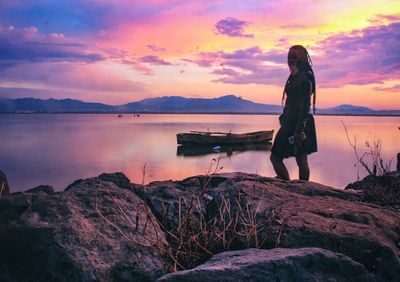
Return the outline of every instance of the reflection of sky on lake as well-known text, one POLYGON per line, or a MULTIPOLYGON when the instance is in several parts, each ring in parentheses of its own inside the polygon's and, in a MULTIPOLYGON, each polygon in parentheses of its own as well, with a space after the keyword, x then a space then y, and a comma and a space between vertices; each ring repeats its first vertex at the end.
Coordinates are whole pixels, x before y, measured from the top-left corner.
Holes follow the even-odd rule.
MULTIPOLYGON (((223 168, 221 172, 241 171, 269 176, 274 176, 269 159, 270 151, 256 151, 236 152, 230 157, 225 153, 191 157, 177 156, 176 133, 197 130, 244 132, 262 130, 278 129, 278 116, 230 115, 142 115, 138 118, 128 114, 119 119, 114 115, 0 115, 1 144, 0 151, 0 169, 4 171, 9 179, 12 191, 21 191, 42 184, 51 184, 59 191, 76 179, 96 176, 103 172, 123 171, 134 183, 142 183, 142 168, 145 164, 145 182, 170 179, 176 180, 203 173, 208 169, 213 158, 221 157, 220 164, 223 168)), ((357 178, 357 169, 353 166, 355 162, 354 154, 346 139, 341 120, 347 125, 350 137, 357 137, 360 150, 365 148, 364 141, 382 140, 382 154, 385 160, 392 158, 400 151, 398 140, 400 132, 397 128, 399 117, 336 117, 320 116, 316 118, 319 152, 310 155, 311 180, 336 187, 343 187, 357 178)), ((293 158, 286 161, 292 179, 297 177, 297 167, 293 158)), ((361 168, 360 175, 366 174, 361 168)), ((395 159, 391 167, 395 167, 395 159)))

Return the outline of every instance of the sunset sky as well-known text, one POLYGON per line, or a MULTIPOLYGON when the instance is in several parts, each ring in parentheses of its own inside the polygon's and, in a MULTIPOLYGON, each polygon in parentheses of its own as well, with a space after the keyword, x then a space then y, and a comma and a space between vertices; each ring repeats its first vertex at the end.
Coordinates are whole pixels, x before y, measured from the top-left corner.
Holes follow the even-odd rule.
POLYGON ((111 1, 99 0, 22 0, 6 1, 0 0, 0 97, 69 98, 113 104, 120 104, 157 96, 214 97, 233 94, 253 101, 272 104, 280 104, 282 89, 288 75, 286 60, 288 48, 295 44, 302 44, 310 51, 317 80, 317 107, 323 108, 344 104, 351 104, 370 107, 376 109, 400 109, 400 0, 394 0, 325 0, 305 0, 301 1, 283 0, 217 0, 211 1, 189 0, 115 0, 111 1))

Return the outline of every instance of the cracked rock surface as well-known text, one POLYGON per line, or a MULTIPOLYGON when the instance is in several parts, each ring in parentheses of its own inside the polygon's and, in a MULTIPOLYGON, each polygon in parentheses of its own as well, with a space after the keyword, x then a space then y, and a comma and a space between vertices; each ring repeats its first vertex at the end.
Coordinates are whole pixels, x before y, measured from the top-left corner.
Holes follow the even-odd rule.
POLYGON ((190 177, 181 181, 156 181, 145 186, 131 183, 123 173, 103 174, 97 177, 75 181, 62 192, 54 192, 50 186, 43 185, 22 193, 14 193, 0 197, 0 281, 155 281, 159 278, 163 281, 205 281, 200 276, 212 280, 223 272, 226 279, 220 281, 255 281, 263 275, 275 275, 282 281, 375 281, 400 281, 400 210, 363 202, 359 193, 336 189, 316 183, 301 181, 287 181, 250 174, 236 172, 215 175, 190 177), (258 247, 268 250, 246 249, 249 243, 239 238, 231 243, 226 253, 219 248, 210 250, 215 257, 194 269, 170 274, 172 262, 159 249, 168 250, 171 244, 168 232, 177 228, 182 214, 189 211, 194 194, 196 211, 193 216, 212 218, 223 204, 229 204, 231 214, 243 212, 239 207, 244 198, 247 209, 256 212, 255 220, 261 224, 268 223, 269 233, 258 247), (291 280, 294 274, 299 279, 291 280))

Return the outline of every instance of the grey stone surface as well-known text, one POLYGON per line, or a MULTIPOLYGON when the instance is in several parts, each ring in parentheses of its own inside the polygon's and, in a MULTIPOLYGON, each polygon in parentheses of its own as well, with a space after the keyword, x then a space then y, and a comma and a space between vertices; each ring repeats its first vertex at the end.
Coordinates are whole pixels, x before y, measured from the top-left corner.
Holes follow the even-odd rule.
MULTIPOLYGON (((34 193, 20 193, 17 206, 23 206, 24 210, 6 222, 0 225, 0 281, 153 281, 167 271, 167 265, 158 249, 153 246, 157 243, 165 248, 166 242, 164 236, 152 214, 146 214, 142 200, 132 191, 118 187, 111 182, 101 180, 96 177, 80 181, 69 187, 68 191, 47 194, 31 202, 31 197, 34 193)), ((16 206, 16 200, 14 199, 10 206, 16 206)), ((36 193, 45 193, 42 191, 36 191, 36 193)))
MULTIPOLYGON (((61 192, 54 192, 50 186, 38 186, 24 193, 14 193, 0 198, 0 281, 153 281, 171 270, 171 263, 156 245, 166 250, 171 243, 171 234, 162 231, 176 229, 180 217, 192 209, 191 228, 198 230, 196 217, 201 216, 206 220, 213 219, 223 204, 227 204, 232 217, 239 215, 239 221, 243 219, 244 212, 254 214, 260 238, 266 237, 258 246, 267 250, 275 247, 286 248, 267 251, 249 249, 239 252, 222 252, 227 248, 221 248, 221 244, 210 245, 210 253, 219 254, 203 265, 183 273, 204 273, 200 280, 181 280, 186 281, 202 281, 216 279, 221 268, 226 275, 232 275, 232 280, 219 281, 266 281, 258 277, 273 273, 283 282, 296 274, 296 281, 363 281, 357 277, 381 281, 400 281, 400 210, 362 202, 359 194, 304 181, 287 181, 238 172, 206 176, 195 176, 179 181, 158 181, 146 185, 132 184, 122 173, 104 174, 93 178, 77 180, 61 192), (229 260, 232 267, 222 267, 229 260), (246 210, 240 209, 242 203, 247 205, 246 210), (336 269, 337 276, 333 276, 332 269, 336 269), (192 203, 193 195, 197 200, 192 203), (267 263, 268 267, 259 267, 267 263)), ((228 250, 251 248, 254 242, 241 236, 229 243, 228 250)), ((203 263, 210 256, 199 259, 203 263)), ((162 279, 170 279, 168 275, 162 279)))
MULTIPOLYGON (((189 178, 182 181, 153 182, 142 193, 142 198, 146 198, 155 216, 169 228, 175 228, 178 221, 178 208, 181 204, 182 215, 186 211, 194 194, 200 195, 200 201, 196 202, 197 210, 202 212, 205 218, 212 218, 218 210, 224 200, 230 203, 231 211, 233 215, 238 212, 238 198, 242 199, 246 198, 251 202, 250 210, 257 210, 257 222, 262 225, 270 223, 271 230, 261 248, 269 249, 276 246, 288 248, 317 247, 341 253, 362 264, 371 272, 376 274, 379 279, 386 281, 400 281, 399 236, 398 226, 400 217, 400 211, 396 209, 389 209, 376 205, 360 202, 359 195, 343 190, 339 190, 316 183, 303 181, 287 181, 255 175, 242 173, 226 173, 208 177, 202 176, 189 178)), ((231 249, 240 249, 245 248, 250 245, 244 240, 237 240, 231 243, 231 249)), ((222 252, 219 248, 211 251, 215 253, 222 252)))
POLYGON ((25 193, 35 193, 42 192, 47 194, 51 194, 54 193, 54 188, 52 186, 46 185, 41 185, 27 190, 25 193))
POLYGON ((128 177, 127 177, 121 172, 118 172, 114 173, 103 173, 97 177, 101 180, 114 183, 117 186, 126 189, 131 189, 131 183, 128 177))
POLYGON ((159 282, 178 281, 235 281, 239 282, 256 281, 304 282, 315 281, 343 281, 361 282, 376 281, 374 276, 362 265, 341 254, 331 252, 323 249, 313 248, 289 249, 276 248, 271 250, 249 249, 238 251, 230 251, 218 254, 205 263, 193 269, 168 274, 158 279, 159 282))

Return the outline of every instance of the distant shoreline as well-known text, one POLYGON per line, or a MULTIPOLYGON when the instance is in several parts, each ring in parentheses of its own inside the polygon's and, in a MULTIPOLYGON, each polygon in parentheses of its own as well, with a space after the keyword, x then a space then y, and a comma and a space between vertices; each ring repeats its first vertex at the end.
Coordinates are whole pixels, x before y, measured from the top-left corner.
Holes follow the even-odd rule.
MULTIPOLYGON (((112 105, 69 99, 47 99, 47 100, 32 98, 6 99, 0 99, 0 113, 63 114, 182 114, 235 115, 278 115, 282 113, 284 105, 256 103, 234 95, 227 95, 216 98, 187 98, 179 96, 166 96, 153 98, 149 98, 134 102, 118 105, 112 105)), ((331 108, 316 108, 317 115, 340 116, 400 116, 400 109, 396 110, 376 110, 361 106, 356 106, 348 104, 344 104, 331 108)))
MULTIPOLYGON (((91 114, 96 114, 119 115, 132 115, 137 114, 141 115, 154 114, 160 114, 160 115, 164 114, 185 115, 189 114, 194 115, 280 115, 282 112, 265 113, 261 112, 257 113, 227 112, 31 112, 15 113, 9 112, 0 112, 0 115, 42 115, 49 114, 47 115, 68 114, 80 114, 84 115, 91 114)), ((383 117, 400 117, 400 115, 392 114, 394 115, 372 114, 350 114, 346 113, 342 114, 324 113, 318 113, 314 116, 360 116, 383 117)))

